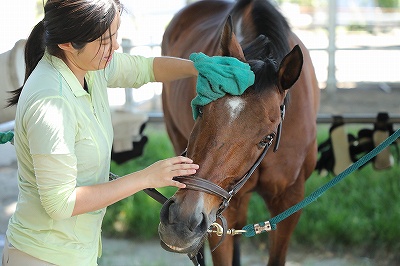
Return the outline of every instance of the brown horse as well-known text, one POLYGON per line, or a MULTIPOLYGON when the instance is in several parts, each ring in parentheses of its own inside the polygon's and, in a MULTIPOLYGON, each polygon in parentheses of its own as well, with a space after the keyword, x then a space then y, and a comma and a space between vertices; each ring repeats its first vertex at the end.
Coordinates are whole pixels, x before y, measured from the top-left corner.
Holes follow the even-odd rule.
MULTIPOLYGON (((246 214, 251 193, 255 191, 264 199, 272 217, 280 213, 303 199, 305 182, 315 168, 317 152, 316 133, 316 120, 319 104, 319 90, 313 66, 308 51, 296 35, 292 32, 283 16, 266 0, 241 0, 236 3, 225 1, 200 1, 186 7, 175 16, 165 31, 162 47, 162 54, 187 58, 194 52, 202 52, 208 55, 231 56, 248 63, 255 74, 255 83, 240 96, 227 95, 199 109, 199 116, 194 122, 190 102, 196 95, 196 79, 190 79, 164 84, 162 98, 166 127, 177 155, 187 148, 187 155, 201 166, 192 182, 202 179, 210 181, 223 190, 230 191, 249 170, 260 156, 270 137, 277 139, 282 118, 281 106, 286 106, 286 115, 283 123, 279 149, 274 153, 269 151, 251 177, 231 200, 225 200, 216 195, 193 189, 180 189, 164 204, 160 214, 159 233, 163 247, 171 251, 183 253, 196 252, 208 236, 207 231, 223 210, 229 228, 241 229, 246 223, 246 214), (221 202, 230 206, 226 209, 221 208, 221 202)), ((277 229, 269 233, 269 265, 284 265, 290 237, 300 217, 299 211, 277 225, 277 229)), ((214 265, 239 265, 239 236, 227 236, 212 254, 214 265)), ((212 233, 209 237, 210 247, 218 246, 220 238, 212 233)))

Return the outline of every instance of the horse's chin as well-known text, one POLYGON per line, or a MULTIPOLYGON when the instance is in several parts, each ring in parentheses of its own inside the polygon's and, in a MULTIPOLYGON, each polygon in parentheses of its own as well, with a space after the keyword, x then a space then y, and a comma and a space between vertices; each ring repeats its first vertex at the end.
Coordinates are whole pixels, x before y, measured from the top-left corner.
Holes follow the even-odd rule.
POLYGON ((196 252, 203 243, 207 237, 207 233, 205 231, 204 235, 200 236, 199 235, 191 238, 190 237, 190 241, 185 241, 181 238, 173 234, 172 235, 167 232, 169 232, 160 222, 159 227, 159 231, 160 243, 161 247, 167 251, 177 253, 183 253, 187 254, 189 253, 196 252))
POLYGON ((182 248, 166 244, 166 243, 161 240, 160 239, 160 244, 163 249, 170 252, 179 253, 190 253, 193 249, 192 247, 184 248, 182 248))
POLYGON ((163 249, 170 252, 187 254, 195 251, 198 250, 202 243, 201 239, 198 239, 200 240, 188 247, 183 248, 167 244, 162 240, 160 240, 160 244, 163 249))

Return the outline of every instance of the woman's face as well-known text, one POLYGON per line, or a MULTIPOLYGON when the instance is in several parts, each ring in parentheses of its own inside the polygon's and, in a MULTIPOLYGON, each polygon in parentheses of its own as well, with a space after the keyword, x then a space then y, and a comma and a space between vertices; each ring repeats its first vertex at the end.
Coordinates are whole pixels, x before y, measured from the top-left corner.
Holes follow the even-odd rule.
POLYGON ((110 27, 110 29, 105 32, 102 37, 92 42, 86 44, 85 47, 79 50, 75 50, 70 53, 66 53, 67 64, 76 75, 78 72, 85 73, 88 71, 92 71, 102 69, 104 69, 112 59, 113 52, 119 48, 119 44, 117 39, 119 26, 120 26, 120 15, 118 11, 110 27))
POLYGON ((119 44, 117 39, 118 35, 118 31, 120 24, 120 15, 118 11, 111 25, 110 30, 105 32, 102 37, 94 41, 89 43, 80 51, 81 53, 80 55, 83 62, 87 64, 87 71, 93 70, 104 69, 112 59, 113 52, 119 48, 119 44))

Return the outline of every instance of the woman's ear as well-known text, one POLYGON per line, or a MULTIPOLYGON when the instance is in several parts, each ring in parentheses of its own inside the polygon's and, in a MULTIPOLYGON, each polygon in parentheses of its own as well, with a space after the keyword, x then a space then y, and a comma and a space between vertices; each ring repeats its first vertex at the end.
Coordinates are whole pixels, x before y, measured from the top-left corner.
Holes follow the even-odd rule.
POLYGON ((71 42, 67 43, 61 44, 58 44, 58 46, 61 50, 66 51, 73 52, 77 50, 73 47, 73 46, 71 42))

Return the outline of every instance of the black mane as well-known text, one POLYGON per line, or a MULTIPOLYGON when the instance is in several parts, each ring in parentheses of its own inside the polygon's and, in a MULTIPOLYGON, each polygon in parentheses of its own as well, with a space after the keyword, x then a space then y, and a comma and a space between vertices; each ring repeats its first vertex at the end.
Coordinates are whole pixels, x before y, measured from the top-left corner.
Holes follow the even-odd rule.
POLYGON ((256 28, 256 36, 263 35, 268 37, 272 44, 271 46, 273 57, 280 63, 284 56, 289 52, 288 35, 290 29, 288 23, 281 13, 267 0, 254 0, 253 3, 253 11, 252 9, 253 22, 256 28))
POLYGON ((241 14, 244 8, 252 2, 253 6, 251 13, 253 19, 253 23, 256 32, 250 32, 247 30, 242 30, 243 34, 251 36, 257 36, 253 41, 243 48, 244 54, 256 77, 254 85, 254 90, 259 91, 266 87, 277 84, 277 75, 276 75, 280 62, 289 51, 289 45, 287 39, 290 28, 286 20, 280 12, 267 0, 239 0, 232 10, 232 14, 241 14))

